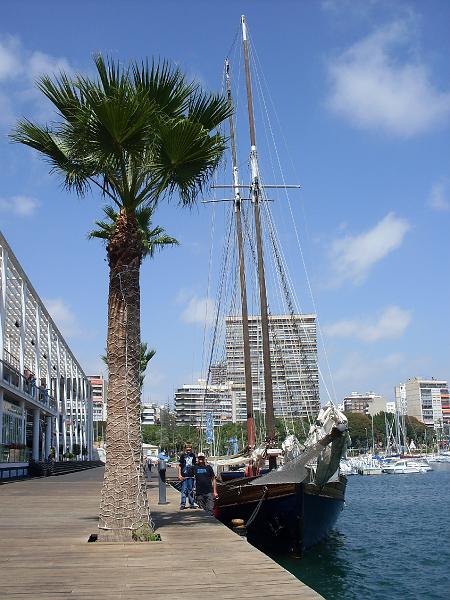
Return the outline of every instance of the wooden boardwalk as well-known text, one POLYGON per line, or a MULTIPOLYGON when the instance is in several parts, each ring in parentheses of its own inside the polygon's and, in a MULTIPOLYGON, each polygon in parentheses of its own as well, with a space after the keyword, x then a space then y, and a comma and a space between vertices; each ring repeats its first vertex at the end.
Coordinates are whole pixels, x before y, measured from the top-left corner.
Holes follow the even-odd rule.
POLYGON ((111 544, 87 543, 89 535, 96 532, 100 488, 103 469, 98 469, 56 477, 15 482, 0 486, 0 598, 29 600, 134 600, 147 598, 154 600, 193 600, 199 598, 227 599, 270 598, 305 600, 321 600, 321 596, 303 584, 277 564, 201 510, 178 511, 179 493, 168 487, 168 505, 157 506, 157 489, 154 482, 149 488, 153 516, 163 541, 148 543, 111 544))

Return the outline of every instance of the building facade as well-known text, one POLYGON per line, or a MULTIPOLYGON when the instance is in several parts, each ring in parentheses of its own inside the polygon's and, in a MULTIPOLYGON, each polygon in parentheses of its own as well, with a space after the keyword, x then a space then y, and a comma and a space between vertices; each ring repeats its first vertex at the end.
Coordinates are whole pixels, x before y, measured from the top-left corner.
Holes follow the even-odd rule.
POLYGON ((232 421, 235 413, 235 408, 233 409, 232 393, 230 384, 218 385, 207 385, 205 380, 200 379, 196 384, 189 384, 181 386, 175 393, 175 403, 176 425, 206 426, 206 416, 208 413, 212 414, 215 426, 232 421))
POLYGON ((408 380, 404 385, 405 389, 408 415, 415 417, 430 427, 437 429, 450 425, 450 417, 449 394, 448 383, 446 380, 428 379, 416 377, 408 380))
POLYGON ((402 415, 408 415, 407 408, 407 404, 406 391, 405 384, 400 384, 395 386, 394 390, 395 398, 395 406, 397 411, 402 415))
POLYGON ((141 425, 153 425, 157 424, 157 406, 153 404, 141 404, 141 425))
POLYGON ((93 425, 94 441, 98 443, 104 443, 105 438, 107 411, 107 396, 108 382, 104 379, 103 375, 87 375, 88 379, 90 383, 92 391, 93 421, 93 425))
MULTIPOLYGON (((365 393, 353 392, 351 394, 343 399, 342 405, 344 412, 359 413, 367 414, 373 416, 381 412, 387 412, 387 405, 386 401, 383 397, 372 392, 365 393)), ((392 409, 391 405, 390 409, 392 409)))
MULTIPOLYGON (((312 314, 301 314, 297 315, 274 315, 269 317, 269 330, 274 409, 276 417, 309 417, 314 419, 320 410, 319 381, 317 351, 316 316, 312 314)), ((236 401, 236 421, 246 421, 246 407, 242 317, 227 317, 225 338, 226 346, 226 376, 236 401)), ((249 330, 252 378, 253 404, 255 412, 265 413, 262 337, 260 316, 249 316, 249 330)))
POLYGON ((89 381, 49 314, 2 234, 0 233, 0 445, 1 450, 0 468, 4 471, 14 463, 25 465, 30 457, 37 461, 46 459, 54 448, 56 459, 69 452, 92 458, 92 393, 89 381))

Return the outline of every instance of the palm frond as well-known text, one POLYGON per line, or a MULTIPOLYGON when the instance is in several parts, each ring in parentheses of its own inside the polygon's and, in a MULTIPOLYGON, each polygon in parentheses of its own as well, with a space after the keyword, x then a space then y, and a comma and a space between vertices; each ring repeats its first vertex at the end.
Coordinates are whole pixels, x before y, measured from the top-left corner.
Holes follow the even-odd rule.
POLYGON ((217 127, 221 123, 230 116, 232 111, 226 99, 216 94, 205 94, 202 92, 197 92, 195 95, 190 97, 188 113, 189 119, 196 122, 201 123, 206 130, 211 131, 217 127))

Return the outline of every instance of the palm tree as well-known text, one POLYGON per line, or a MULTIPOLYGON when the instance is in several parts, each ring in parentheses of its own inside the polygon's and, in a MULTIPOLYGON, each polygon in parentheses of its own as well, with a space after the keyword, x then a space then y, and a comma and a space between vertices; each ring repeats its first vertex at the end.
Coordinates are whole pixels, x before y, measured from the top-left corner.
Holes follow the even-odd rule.
POLYGON ((144 383, 145 375, 146 370, 149 362, 153 357, 157 351, 154 349, 149 349, 146 342, 141 342, 140 347, 140 363, 139 367, 140 371, 140 386, 141 392, 144 383))
POLYGON ((107 422, 108 457, 102 491, 99 520, 100 539, 128 539, 147 535, 151 527, 141 449, 139 365, 140 323, 140 267, 146 248, 136 219, 139 207, 153 206, 162 198, 177 192, 181 205, 192 205, 198 193, 202 191, 222 156, 226 141, 216 128, 230 115, 226 100, 220 96, 205 93, 196 85, 187 81, 180 71, 166 63, 132 63, 127 67, 101 56, 95 56, 96 77, 70 76, 62 72, 53 78, 44 75, 36 85, 58 111, 58 121, 41 126, 23 118, 11 134, 11 139, 39 151, 49 162, 52 172, 62 177, 66 188, 81 197, 95 189, 115 207, 117 213, 114 228, 106 246, 109 270, 107 354, 109 371, 108 417, 107 422))
MULTIPOLYGON (((142 389, 145 377, 145 372, 147 368, 149 362, 153 357, 156 353, 156 349, 148 349, 148 345, 147 342, 140 342, 139 355, 139 375, 140 389, 142 393, 142 389)), ((101 356, 102 361, 108 366, 108 362, 106 354, 101 356)))

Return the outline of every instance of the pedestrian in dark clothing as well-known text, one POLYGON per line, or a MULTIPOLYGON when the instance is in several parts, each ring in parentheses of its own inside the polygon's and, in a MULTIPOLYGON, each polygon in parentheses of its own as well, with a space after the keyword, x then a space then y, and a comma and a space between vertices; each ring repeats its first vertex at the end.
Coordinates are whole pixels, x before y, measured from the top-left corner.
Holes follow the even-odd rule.
POLYGON ((180 510, 186 509, 186 498, 189 498, 189 508, 196 508, 193 495, 194 479, 194 467, 196 463, 196 457, 192 450, 192 445, 186 442, 185 447, 185 451, 180 455, 178 473, 178 479, 182 482, 180 510))
POLYGON ((196 487, 196 498, 198 505, 209 513, 213 515, 214 503, 214 499, 218 497, 216 485, 216 480, 214 472, 211 466, 206 464, 206 458, 203 453, 199 453, 197 457, 197 463, 194 468, 196 487))

